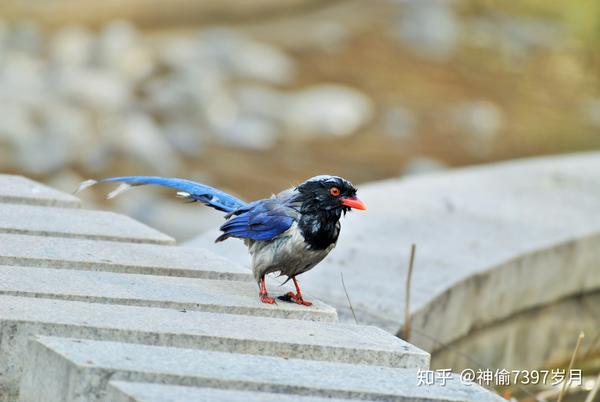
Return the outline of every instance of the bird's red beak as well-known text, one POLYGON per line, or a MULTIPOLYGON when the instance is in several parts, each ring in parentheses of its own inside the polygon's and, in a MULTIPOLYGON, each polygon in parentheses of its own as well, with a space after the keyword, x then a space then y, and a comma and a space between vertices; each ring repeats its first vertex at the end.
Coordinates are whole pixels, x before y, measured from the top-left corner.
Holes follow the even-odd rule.
POLYGON ((362 201, 356 197, 352 197, 350 198, 341 198, 342 203, 343 205, 354 209, 363 210, 367 210, 367 208, 363 201, 362 201))

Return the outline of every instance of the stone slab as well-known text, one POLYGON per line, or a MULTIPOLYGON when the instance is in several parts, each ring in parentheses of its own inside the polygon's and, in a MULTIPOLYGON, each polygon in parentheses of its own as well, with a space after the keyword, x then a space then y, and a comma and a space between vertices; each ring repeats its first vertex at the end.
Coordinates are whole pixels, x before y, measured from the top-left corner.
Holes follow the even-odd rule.
POLYGON ((349 399, 328 398, 259 392, 227 390, 223 390, 211 388, 199 388, 195 387, 148 383, 138 383, 118 381, 113 381, 108 384, 107 392, 103 402, 349 402, 349 399))
POLYGON ((567 367, 570 360, 580 331, 584 332, 589 340, 582 354, 582 364, 588 359, 600 355, 600 342, 598 342, 598 330, 600 326, 600 291, 570 297, 552 304, 518 313, 509 318, 477 330, 445 347, 436 351, 432 358, 433 367, 451 367, 456 370, 472 367, 475 360, 489 369, 526 370, 532 371, 541 368, 567 367), (463 353, 456 351, 468 351, 468 357, 463 353))
MULTIPOLYGON (((400 333, 404 318, 404 292, 411 243, 418 246, 412 282, 411 301, 411 342, 431 352, 474 331, 523 311, 541 306, 578 294, 600 289, 600 276, 597 269, 600 258, 600 152, 580 154, 530 159, 460 169, 435 174, 388 180, 358 186, 358 195, 370 208, 364 213, 351 214, 344 219, 337 247, 321 264, 301 277, 303 288, 336 307, 342 320, 353 320, 339 275, 342 271, 347 290, 360 323, 374 324, 394 333, 400 333)), ((248 259, 239 245, 232 242, 225 245, 228 258, 247 264, 248 259)), ((216 233, 207 233, 194 242, 201 247, 216 250, 211 243, 216 233)))
POLYGON ((101 401, 105 396, 109 380, 120 381, 147 382, 253 391, 260 391, 337 398, 395 401, 471 401, 475 402, 500 401, 504 399, 477 386, 464 386, 455 375, 444 384, 418 386, 417 370, 282 358, 121 343, 47 337, 40 337, 31 341, 25 370, 20 389, 20 402, 45 402, 49 400, 58 400, 66 402, 101 401))
MULTIPOLYGON (((53 269, 30 267, 0 266, 0 294, 15 296, 33 297, 101 303, 168 308, 184 310, 254 315, 283 318, 305 319, 332 322, 337 320, 336 310, 315 299, 313 306, 308 307, 286 302, 270 305, 259 302, 257 283, 241 281, 229 281, 133 274, 122 274, 106 272, 53 269)), ((288 286, 279 288, 282 294, 291 290, 288 286)), ((274 295, 280 293, 273 291, 274 295)))
POLYGON ((394 336, 374 327, 314 322, 310 321, 188 311, 182 312, 178 310, 30 298, 0 296, 0 394, 16 395, 28 340, 35 335, 49 335, 209 350, 305 359, 398 367, 427 368, 429 363, 429 355, 394 336))
POLYGON ((0 233, 8 233, 54 237, 83 238, 137 243, 174 244, 174 239, 162 233, 128 217, 110 212, 24 205, 0 204, 0 233))
POLYGON ((42 184, 21 176, 0 174, 0 203, 21 204, 62 207, 80 208, 82 202, 76 197, 56 190, 42 184))
POLYGON ((166 246, 150 244, 140 244, 80 239, 61 238, 6 234, 0 234, 0 265, 35 266, 35 267, 89 270, 171 276, 190 277, 210 279, 241 280, 254 281, 253 277, 248 269, 231 262, 204 249, 166 246))

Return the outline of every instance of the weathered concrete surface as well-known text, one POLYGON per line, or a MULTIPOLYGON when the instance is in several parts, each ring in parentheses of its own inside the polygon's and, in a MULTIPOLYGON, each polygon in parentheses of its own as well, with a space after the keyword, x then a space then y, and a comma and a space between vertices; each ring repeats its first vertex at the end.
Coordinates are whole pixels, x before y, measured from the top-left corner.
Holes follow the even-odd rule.
POLYGON ((452 377, 445 385, 417 386, 418 378, 416 369, 406 369, 268 357, 142 345, 61 338, 41 337, 32 341, 20 390, 20 402, 44 402, 51 400, 69 402, 100 401, 104 398, 109 380, 152 382, 182 385, 203 386, 252 391, 262 391, 336 398, 409 401, 502 401, 503 399, 476 386, 462 386, 457 377, 452 377))
MULTIPOLYGON (((600 277, 597 273, 600 256, 600 152, 571 155, 531 159, 456 170, 445 173, 378 182, 359 187, 358 194, 370 208, 366 213, 352 214, 344 220, 337 248, 322 264, 301 277, 303 288, 337 307, 342 319, 352 319, 340 277, 342 271, 347 289, 360 322, 375 324, 395 333, 399 332, 403 323, 405 286, 410 244, 418 244, 411 298, 411 342, 431 352, 441 345, 450 343, 470 332, 522 311, 570 296, 600 288, 600 277)), ((242 246, 235 242, 226 242, 228 257, 243 263, 248 259, 242 246)), ((216 233, 207 233, 193 243, 220 252, 211 243, 216 233)))
POLYGON ((225 390, 161 384, 145 383, 137 383, 118 381, 112 381, 108 385, 104 402, 348 402, 348 399, 329 398, 293 395, 246 391, 225 390))
POLYGON ((598 330, 600 326, 600 291, 579 295, 544 306, 519 313, 505 320, 475 331, 435 352, 432 357, 432 367, 451 367, 457 371, 467 368, 473 368, 475 360, 486 368, 516 370, 533 370, 542 367, 565 367, 572 355, 580 331, 584 331, 587 341, 583 344, 581 357, 597 355, 600 351, 600 345, 597 341, 598 330), (470 361, 465 358, 465 353, 469 356, 470 361))
POLYGON ((129 273, 231 280, 254 280, 249 270, 222 257, 203 249, 195 248, 165 246, 149 244, 138 244, 82 239, 75 239, 5 234, 0 234, 0 265, 30 266, 129 273))
POLYGON ((8 204, 0 204, 0 233, 5 233, 74 238, 82 238, 139 243, 174 244, 174 239, 126 216, 108 212, 77 209, 8 204))
POLYGON ((82 202, 76 197, 56 190, 21 176, 0 174, 0 203, 22 204, 79 208, 82 202))
POLYGON ((166 346, 227 352, 277 356, 290 358, 427 369, 430 355, 378 328, 345 324, 329 324, 310 321, 223 314, 129 306, 122 306, 55 300, 0 296, 0 394, 16 395, 28 340, 35 335, 50 335, 166 346))
MULTIPOLYGON (((27 297, 36 297, 100 303, 156 307, 237 314, 243 314, 285 318, 307 319, 332 322, 337 320, 336 310, 316 300, 311 307, 301 306, 294 303, 281 302, 275 305, 262 304, 257 296, 258 288, 256 283, 243 281, 228 281, 132 274, 121 274, 105 272, 6 266, 0 266, 0 294, 27 297)), ((286 286, 278 289, 282 294, 292 289, 286 286)), ((280 292, 273 290, 274 295, 280 292)))

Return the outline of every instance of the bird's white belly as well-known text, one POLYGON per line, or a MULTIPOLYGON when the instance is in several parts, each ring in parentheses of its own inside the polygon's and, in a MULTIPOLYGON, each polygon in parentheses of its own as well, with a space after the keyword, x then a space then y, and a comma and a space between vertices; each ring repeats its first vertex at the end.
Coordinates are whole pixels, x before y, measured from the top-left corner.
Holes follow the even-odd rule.
POLYGON ((247 241, 246 243, 252 256, 252 267, 254 275, 258 282, 263 275, 273 272, 279 272, 283 275, 292 276, 298 275, 311 269, 330 253, 329 252, 335 247, 335 242, 326 249, 322 250, 311 250, 305 240, 296 222, 288 230, 273 239, 266 241, 247 241))

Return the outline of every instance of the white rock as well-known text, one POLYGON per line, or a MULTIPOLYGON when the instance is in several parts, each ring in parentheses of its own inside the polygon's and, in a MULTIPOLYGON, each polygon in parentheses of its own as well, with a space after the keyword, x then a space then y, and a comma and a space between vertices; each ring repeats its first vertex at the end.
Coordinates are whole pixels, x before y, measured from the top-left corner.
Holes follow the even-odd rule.
POLYGON ((282 112, 286 99, 284 94, 270 87, 255 85, 243 85, 236 88, 235 93, 235 99, 242 113, 248 113, 272 119, 278 119, 282 112))
POLYGON ((155 66, 155 59, 149 47, 143 42, 141 37, 133 25, 125 21, 116 21, 106 25, 99 38, 99 50, 98 57, 101 64, 119 72, 129 80, 137 81, 147 77, 153 70, 155 66))
POLYGON ((246 148, 261 150, 265 150, 273 147, 277 139, 277 129, 275 125, 272 121, 257 116, 249 115, 241 115, 236 118, 221 126, 217 132, 219 141, 225 144, 246 148))
POLYGON ((8 99, 21 102, 30 106, 43 104, 47 100, 48 84, 46 79, 48 75, 48 67, 44 60, 38 56, 20 51, 15 51, 11 50, 6 52, 0 70, 0 95, 8 99))
POLYGON ((480 135, 488 137, 493 137, 502 126, 503 122, 503 116, 501 111, 494 103, 487 101, 476 101, 474 102, 469 102, 459 106, 455 110, 455 114, 456 122, 470 133, 476 135, 480 135))
POLYGON ((7 42, 8 42, 10 31, 8 25, 5 21, 1 20, 0 21, 0 58, 2 58, 4 51, 8 44, 7 42))
POLYGON ((70 152, 75 153, 83 147, 87 145, 89 137, 93 135, 94 131, 90 113, 84 109, 75 105, 69 104, 63 102, 55 101, 44 105, 40 112, 41 116, 41 126, 47 135, 55 137, 57 136, 64 137, 69 143, 70 152))
POLYGON ((38 24, 32 20, 23 20, 13 24, 9 37, 9 46, 14 49, 25 52, 32 53, 36 53, 40 51, 44 45, 43 37, 38 24))
POLYGON ((404 107, 394 106, 383 111, 381 118, 381 125, 384 132, 391 137, 402 138, 406 138, 411 137, 414 133, 415 127, 417 123, 417 119, 412 111, 404 107))
POLYGON ((546 18, 541 18, 506 15, 498 13, 490 13, 471 17, 466 23, 467 33, 464 37, 476 46, 492 48, 496 51, 501 51, 517 61, 526 61, 530 51, 537 49, 558 49, 564 45, 565 29, 558 21, 546 18))
POLYGON ((157 58, 160 62, 173 69, 185 69, 189 66, 198 62, 198 52, 195 38, 186 36, 187 37, 174 37, 167 42, 159 46, 157 58))
POLYGON ((456 127, 467 135, 465 144, 468 150, 474 154, 479 155, 485 155, 491 152, 498 133, 502 129, 504 122, 504 117, 501 110, 494 104, 488 101, 477 101, 473 102, 468 102, 455 107, 453 113, 453 120, 456 127))
POLYGON ((198 158, 203 151, 204 133, 205 129, 182 121, 169 121, 163 125, 163 131, 167 139, 176 150, 189 157, 194 158, 198 158))
POLYGON ((126 116, 123 128, 123 135, 121 140, 117 140, 117 144, 121 145, 123 150, 128 154, 138 158, 147 164, 155 171, 161 175, 171 175, 177 171, 180 163, 178 158, 169 143, 163 135, 158 126, 151 118, 144 114, 139 112, 132 112, 126 116))
POLYGON ((169 114, 190 112, 190 108, 193 108, 193 98, 189 92, 189 88, 182 80, 170 75, 170 76, 151 79, 151 80, 142 86, 142 90, 145 96, 143 103, 147 109, 153 113, 160 114, 169 114))
POLYGON ((408 175, 425 174, 447 169, 447 165, 435 159, 427 157, 416 157, 408 161, 403 170, 403 174, 408 175))
POLYGON ((450 58, 454 53, 459 39, 460 29, 459 22, 454 9, 453 1, 445 0, 424 0, 412 1, 401 1, 403 12, 397 23, 396 33, 399 39, 406 45, 422 56, 435 61, 444 61, 450 58))
POLYGON ((206 119, 213 128, 219 131, 224 130, 232 125, 238 119, 239 113, 238 105, 233 98, 228 92, 216 90, 211 98, 202 101, 207 103, 204 111, 206 119))
POLYGON ((62 168, 68 162, 70 149, 67 137, 59 133, 46 132, 36 119, 36 114, 42 119, 41 124, 45 118, 43 111, 33 109, 22 103, 5 98, 4 102, 0 101, 0 108, 5 115, 0 121, 0 147, 6 154, 2 159, 2 166, 9 167, 15 167, 28 174, 42 175, 62 168))
POLYGON ((62 91, 64 96, 73 101, 82 103, 86 106, 102 110, 110 110, 114 111, 124 109, 131 101, 131 85, 126 79, 117 73, 100 69, 65 69, 59 73, 58 80, 58 84, 62 91))
POLYGON ((240 49, 240 53, 235 56, 235 72, 242 77, 280 84, 288 83, 293 79, 295 72, 295 67, 293 61, 280 50, 268 44, 255 42, 248 42, 240 49))
POLYGON ((214 59, 226 70, 239 77, 281 84, 289 82, 295 75, 295 66, 293 60, 280 50, 271 45, 253 40, 235 31, 221 28, 202 32, 199 39, 199 51, 206 58, 214 59))
POLYGON ((586 122, 590 125, 595 128, 600 128, 600 99, 596 98, 597 99, 590 99, 582 102, 581 107, 581 112, 586 122))
POLYGON ((68 26, 58 31, 54 36, 50 44, 50 51, 51 57, 56 63, 67 65, 81 66, 91 62, 91 51, 94 40, 93 34, 86 28, 79 26, 68 26))
POLYGON ((3 168, 16 167, 18 166, 21 155, 27 153, 28 144, 36 139, 38 135, 38 129, 35 125, 28 108, 18 102, 0 98, 0 106, 3 116, 0 120, 0 157, 0 164, 3 168))
POLYGON ((282 117, 283 122, 287 129, 293 133, 305 135, 317 135, 321 134, 337 136, 345 136, 353 133, 368 122, 373 116, 373 104, 370 98, 358 90, 339 85, 328 84, 316 86, 290 95, 285 105, 282 117))
POLYGON ((333 21, 327 21, 316 26, 314 32, 312 32, 313 42, 321 51, 332 52, 338 51, 345 47, 350 37, 350 31, 342 23, 333 21))

